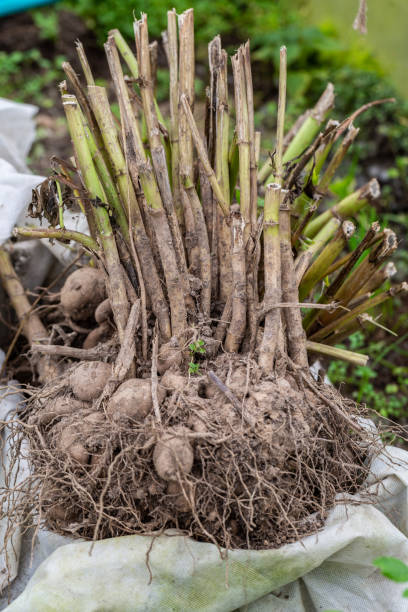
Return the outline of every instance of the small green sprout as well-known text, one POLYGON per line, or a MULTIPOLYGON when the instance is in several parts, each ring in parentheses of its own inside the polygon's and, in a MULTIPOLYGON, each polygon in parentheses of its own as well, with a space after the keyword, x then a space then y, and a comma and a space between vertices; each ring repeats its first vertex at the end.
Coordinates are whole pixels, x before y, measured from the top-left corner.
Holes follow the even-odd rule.
POLYGON ((199 363, 195 363, 194 357, 197 355, 203 355, 206 353, 204 340, 200 339, 189 344, 191 360, 189 363, 189 374, 199 374, 199 363))
POLYGON ((189 363, 189 374, 198 374, 199 372, 199 364, 192 361, 190 362, 189 363))
POLYGON ((205 347, 204 349, 205 344, 204 340, 200 339, 198 339, 198 340, 189 344, 189 349, 192 354, 205 354, 205 347))

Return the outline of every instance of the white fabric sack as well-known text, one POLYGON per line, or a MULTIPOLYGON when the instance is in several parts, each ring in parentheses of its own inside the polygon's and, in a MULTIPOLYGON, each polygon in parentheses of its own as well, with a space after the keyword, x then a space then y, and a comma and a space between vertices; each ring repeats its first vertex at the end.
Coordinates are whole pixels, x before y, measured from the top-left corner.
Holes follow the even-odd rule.
POLYGON ((34 118, 38 111, 38 107, 34 105, 18 103, 4 98, 0 98, 0 157, 8 162, 20 173, 28 174, 29 171, 26 164, 26 160, 35 136, 35 125, 34 118))
MULTIPOLYGON (((45 179, 43 177, 30 174, 22 174, 6 160, 0 158, 0 246, 12 235, 12 231, 19 218, 25 219, 25 212, 31 199, 33 189, 45 179)), ((1 141, 1 129, 0 131, 0 143, 1 141)))
MULTIPOLYGON (((27 216, 27 208, 32 196, 32 189, 36 188, 46 177, 31 174, 26 165, 25 160, 35 138, 35 128, 34 117, 39 109, 33 105, 23 104, 0 98, 0 245, 9 239, 16 224, 23 225, 40 226, 40 222, 27 216)), ((45 239, 41 241, 60 261, 65 266, 77 255, 73 250, 74 242, 67 246, 55 241, 52 245, 49 240, 45 239)), ((89 233, 86 217, 81 213, 74 213, 64 210, 64 223, 67 228, 85 233, 89 233)))
POLYGON ((162 611, 185 612, 192 610, 203 612, 223 612, 239 610, 247 612, 314 612, 326 610, 338 610, 342 612, 407 612, 407 600, 401 596, 404 585, 395 584, 380 575, 371 562, 378 556, 394 556, 408 563, 408 453, 400 449, 390 447, 373 462, 370 489, 377 494, 376 504, 356 504, 358 496, 350 497, 350 503, 337 505, 331 512, 323 529, 317 534, 275 550, 257 551, 234 550, 229 552, 227 561, 222 561, 215 545, 197 542, 186 537, 170 534, 162 535, 155 540, 149 556, 149 563, 152 574, 151 582, 146 560, 152 538, 145 536, 129 536, 96 542, 91 555, 89 542, 72 543, 58 548, 36 571, 23 592, 6 610, 10 612, 152 612, 162 611))
POLYGON ((10 237, 13 228, 21 214, 26 210, 28 204, 31 200, 31 190, 44 180, 42 176, 32 175, 26 165, 26 159, 35 137, 35 126, 34 117, 39 109, 35 105, 17 103, 0 97, 0 246, 10 237))

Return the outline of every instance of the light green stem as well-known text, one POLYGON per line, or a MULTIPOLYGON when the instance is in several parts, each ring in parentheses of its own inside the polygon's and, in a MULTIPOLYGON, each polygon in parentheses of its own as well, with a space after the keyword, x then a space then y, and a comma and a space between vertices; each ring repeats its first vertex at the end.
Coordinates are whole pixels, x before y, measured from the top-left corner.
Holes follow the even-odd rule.
POLYGON ((354 215, 368 203, 379 196, 380 191, 378 183, 375 178, 359 189, 355 191, 326 211, 322 213, 316 218, 309 222, 304 231, 305 237, 313 238, 329 220, 334 215, 344 219, 345 218, 354 215))
POLYGON ((351 363, 355 365, 364 366, 368 363, 369 357, 360 353, 353 352, 348 350, 323 344, 307 340, 306 345, 307 350, 316 353, 325 355, 334 359, 339 359, 351 363))
POLYGON ((13 230, 18 236, 36 239, 54 239, 64 241, 73 241, 92 251, 97 252, 99 249, 97 242, 91 237, 85 234, 73 230, 61 229, 54 229, 50 228, 46 229, 23 227, 18 227, 13 230))
POLYGON ((302 302, 313 288, 315 284, 327 275, 327 270, 330 265, 342 251, 346 241, 354 232, 355 227, 353 223, 345 221, 331 242, 327 244, 306 272, 302 279, 299 288, 299 298, 302 302))

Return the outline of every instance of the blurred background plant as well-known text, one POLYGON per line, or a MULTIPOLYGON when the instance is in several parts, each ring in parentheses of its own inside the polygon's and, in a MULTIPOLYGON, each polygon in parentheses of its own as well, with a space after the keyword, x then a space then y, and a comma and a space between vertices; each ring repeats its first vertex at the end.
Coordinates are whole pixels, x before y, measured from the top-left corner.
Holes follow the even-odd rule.
MULTIPOLYGON (((341 197, 375 176, 381 183, 380 217, 385 225, 396 230, 401 242, 405 243, 408 226, 406 203, 408 196, 408 81, 402 77, 408 43, 405 34, 408 23, 408 6, 405 0, 389 0, 385 12, 383 0, 368 0, 368 36, 363 36, 351 28, 359 0, 259 0, 179 0, 175 5, 178 13, 191 6, 195 8, 197 68, 196 91, 203 96, 207 65, 207 44, 216 33, 221 34, 224 46, 231 51, 247 38, 251 39, 257 125, 262 126, 264 148, 272 150, 276 111, 278 48, 284 43, 288 48, 288 97, 287 128, 301 112, 313 105, 329 80, 334 83, 336 92, 335 116, 342 119, 367 101, 394 96, 397 103, 375 106, 356 120, 360 133, 343 173, 332 189, 341 197)), ((57 4, 0 19, 0 96, 39 105, 38 138, 29 158, 34 172, 46 174, 52 153, 64 157, 70 148, 55 84, 64 77, 60 65, 65 57, 78 68, 71 41, 78 38, 84 43, 97 77, 103 81, 107 75, 104 54, 101 48, 109 29, 118 27, 129 40, 133 40, 132 13, 148 12, 150 37, 159 39, 165 26, 166 12, 171 6, 162 0, 121 0, 65 0, 57 4)), ((349 349, 366 351, 371 359, 366 367, 356 367, 333 361, 329 366, 329 376, 335 384, 343 384, 356 400, 365 402, 384 415, 405 422, 408 415, 407 385, 408 381, 408 321, 402 304, 395 300, 394 305, 384 306, 380 320, 381 324, 394 330, 398 337, 390 336, 384 329, 373 326, 355 333, 349 341, 349 349)), ((164 52, 160 48, 157 90, 159 102, 167 99, 168 79, 164 52)), ((398 249, 397 280, 408 278, 408 253, 406 249, 398 249)), ((358 223, 365 229, 376 216, 373 209, 364 208, 358 223)))

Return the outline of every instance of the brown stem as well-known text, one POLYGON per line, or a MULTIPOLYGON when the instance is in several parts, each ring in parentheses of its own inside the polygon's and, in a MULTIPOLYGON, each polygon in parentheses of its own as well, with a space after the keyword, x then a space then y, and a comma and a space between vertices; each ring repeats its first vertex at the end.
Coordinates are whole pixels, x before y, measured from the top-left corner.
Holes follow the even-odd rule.
POLYGON ((76 348, 71 346, 55 345, 35 344, 31 346, 31 351, 35 353, 40 353, 50 355, 65 357, 87 361, 100 361, 103 357, 109 357, 110 351, 99 344, 97 348, 89 349, 76 348))
POLYGON ((211 258, 207 230, 205 220, 201 203, 193 184, 186 181, 184 186, 189 198, 194 217, 197 235, 197 239, 200 256, 200 275, 202 284, 201 291, 201 308, 203 313, 206 318, 210 318, 211 300, 211 258))
POLYGON ((245 253, 244 234, 245 222, 241 214, 239 206, 234 204, 231 208, 232 224, 231 222, 232 260, 232 275, 233 283, 232 314, 230 326, 229 326, 225 343, 225 349, 229 352, 238 352, 241 343, 245 333, 246 325, 246 305, 247 300, 246 287, 246 268, 245 253))
POLYGON ((19 320, 24 321, 23 328, 23 332, 30 345, 36 342, 47 340, 48 336, 46 329, 37 314, 33 313, 31 309, 31 305, 26 296, 25 290, 14 270, 9 253, 4 249, 0 247, 0 278, 19 320))
POLYGON ((359 128, 356 128, 351 124, 343 140, 332 158, 320 180, 317 189, 322 196, 326 193, 335 174, 335 173, 342 162, 350 147, 359 133, 359 128))
MULTIPOLYGON (((392 253, 397 249, 397 240, 394 232, 388 230, 382 242, 375 248, 373 248, 369 254, 344 282, 339 289, 333 296, 334 300, 345 306, 355 297, 366 282, 392 253)), ((335 314, 322 313, 319 318, 320 324, 326 325, 336 317, 335 314)))
MULTIPOLYGON (((264 299, 265 305, 281 302, 281 261, 279 227, 279 211, 281 196, 281 188, 279 184, 268 184, 266 188, 265 200, 264 241, 264 263, 265 295, 264 299)), ((274 360, 280 322, 280 312, 279 308, 275 308, 269 311, 265 318, 264 332, 259 354, 259 365, 266 371, 271 372, 273 369, 274 360)))
POLYGON ((228 297, 222 313, 221 318, 218 323, 214 336, 217 341, 223 342, 225 336, 226 330, 231 321, 233 296, 231 291, 231 293, 228 297))
MULTIPOLYGON (((158 211, 157 217, 161 224, 166 224, 169 233, 166 217, 159 213, 163 210, 160 196, 150 164, 146 157, 138 128, 133 116, 127 87, 123 75, 113 36, 109 38, 105 48, 118 99, 120 103, 121 117, 124 135, 123 139, 126 147, 127 153, 126 159, 134 184, 139 184, 139 178, 145 195, 149 209, 157 207, 158 211)), ((153 308, 158 319, 161 331, 164 338, 171 336, 167 306, 158 276, 155 278, 151 271, 145 268, 146 260, 145 253, 139 253, 140 262, 148 290, 150 281, 154 284, 155 295, 151 296, 153 308)), ((172 312, 176 326, 184 316, 185 311, 182 287, 180 286, 182 298, 180 303, 180 296, 177 291, 177 297, 169 289, 169 297, 172 293, 171 310, 179 310, 179 316, 172 312)), ((169 263, 168 259, 175 259, 171 236, 169 242, 167 235, 165 242, 161 244, 158 238, 161 259, 164 270, 167 263, 171 266, 173 262, 169 263)), ((142 235, 142 224, 139 228, 135 228, 135 242, 142 238, 147 241, 147 234, 142 235)), ((168 232, 163 229, 162 237, 168 232)), ((156 227, 153 227, 157 237, 156 227)), ((156 269, 153 265, 151 269, 156 269)), ((174 282, 172 286, 174 292, 174 282)))
MULTIPOLYGON (((20 327, 28 342, 32 347, 36 343, 44 342, 48 340, 48 336, 47 331, 37 314, 33 311, 33 307, 28 300, 24 288, 13 267, 9 253, 4 248, 0 248, 0 279, 20 322, 20 327)), ((50 375, 48 361, 40 360, 37 365, 37 369, 41 380, 50 375)), ((1 377, 12 349, 10 348, 0 369, 0 377, 1 377)), ((18 337, 18 332, 15 337, 18 337)))
POLYGON ((250 45, 248 40, 243 47, 243 59, 244 75, 246 87, 247 111, 248 119, 249 153, 250 177, 250 215, 251 229, 253 232, 256 226, 257 214, 257 168, 256 151, 255 136, 254 113, 253 86, 250 56, 250 45))
POLYGON ((299 160, 290 172, 285 182, 285 184, 288 189, 292 188, 296 181, 307 164, 312 158, 315 153, 322 144, 327 142, 327 140, 331 138, 333 133, 336 129, 334 125, 329 125, 324 131, 320 133, 309 147, 304 152, 299 160))
POLYGON ((163 204, 166 211, 173 242, 185 295, 189 295, 189 288, 187 274, 187 267, 182 239, 173 200, 167 166, 165 150, 161 140, 159 123, 155 107, 151 66, 150 59, 147 19, 146 15, 142 13, 142 18, 134 24, 139 72, 139 80, 148 137, 155 176, 163 204))
POLYGON ((297 243, 303 232, 306 226, 313 216, 316 210, 317 210, 318 202, 319 197, 317 197, 315 203, 311 204, 304 215, 301 219, 292 235, 291 241, 293 247, 296 247, 297 243))
MULTIPOLYGON (((225 216, 228 215, 229 210, 223 194, 214 172, 212 168, 199 132, 186 96, 183 93, 180 98, 183 110, 180 117, 185 117, 187 126, 193 139, 199 157, 213 190, 214 195, 218 202, 225 216)), ((180 168, 181 176, 189 176, 183 173, 181 166, 180 168)))
MULTIPOLYGON (((228 208, 230 203, 229 166, 228 162, 229 144, 229 119, 227 69, 228 57, 226 51, 222 49, 216 76, 216 95, 215 102, 216 106, 215 165, 216 178, 219 184, 228 208)), ((218 236, 219 287, 219 299, 225 304, 232 289, 231 256, 231 247, 230 228, 223 213, 218 208, 215 212, 216 218, 216 226, 213 230, 217 230, 218 236)))
MULTIPOLYGON (((281 258, 281 269, 282 299, 286 302, 298 302, 298 290, 294 265, 291 243, 290 210, 289 204, 285 200, 284 190, 281 191, 284 198, 280 210, 280 236, 281 258)), ((306 347, 306 337, 302 325, 302 317, 299 307, 284 309, 284 317, 286 324, 286 331, 289 355, 295 363, 303 368, 308 368, 308 363, 306 347)))
POLYGON ((241 46, 236 54, 231 58, 234 78, 234 87, 236 118, 236 125, 237 141, 239 153, 239 173, 240 195, 240 206, 242 217, 245 223, 244 232, 244 243, 246 243, 251 232, 251 194, 250 171, 250 142, 247 94, 244 65, 244 48, 241 46))
POLYGON ((376 290, 383 285, 384 282, 388 280, 397 273, 397 269, 394 263, 391 261, 386 264, 383 268, 376 271, 374 273, 358 291, 358 296, 368 292, 372 292, 376 290))
POLYGON ((368 310, 401 293, 406 293, 408 290, 408 283, 404 282, 393 287, 386 291, 366 300, 358 306, 312 335, 309 340, 320 341, 331 334, 334 331, 339 329, 346 324, 350 322, 358 316, 364 313, 368 310))

